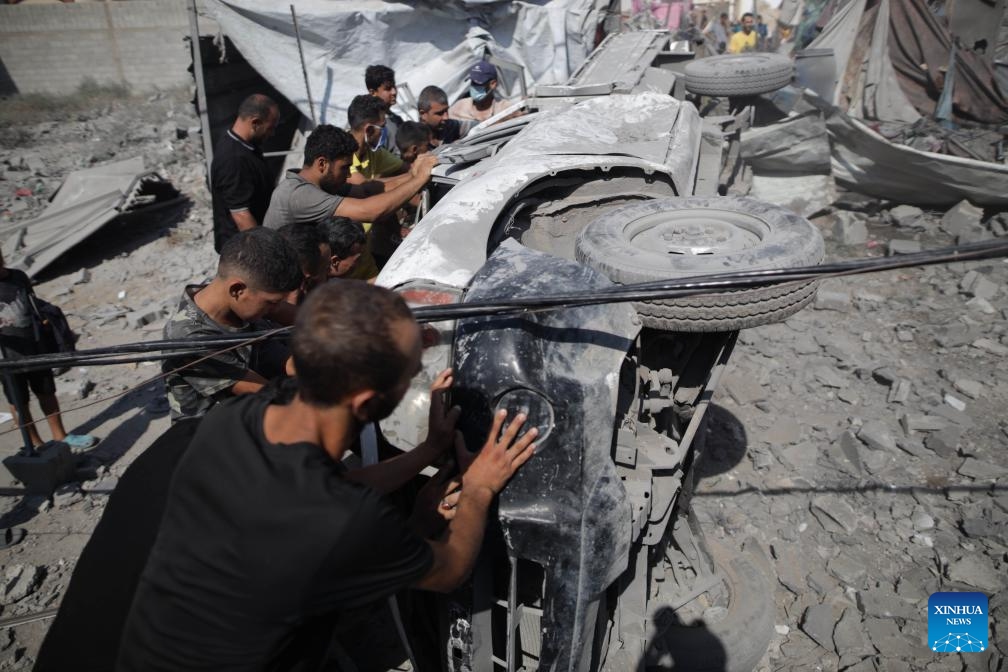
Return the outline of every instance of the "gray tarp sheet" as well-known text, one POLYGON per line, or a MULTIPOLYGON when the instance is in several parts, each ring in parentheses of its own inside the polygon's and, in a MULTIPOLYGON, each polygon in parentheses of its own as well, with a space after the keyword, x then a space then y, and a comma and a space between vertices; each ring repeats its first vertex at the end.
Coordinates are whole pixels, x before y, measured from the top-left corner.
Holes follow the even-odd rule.
POLYGON ((806 89, 791 117, 765 127, 749 129, 742 134, 742 157, 754 169, 752 195, 790 207, 805 214, 821 204, 815 193, 829 190, 820 186, 819 174, 831 172, 833 181, 854 191, 893 201, 933 207, 949 207, 965 199, 979 206, 1008 207, 1008 166, 919 150, 890 142, 860 120, 848 115, 806 89))
MULTIPOLYGON (((832 102, 858 118, 911 123, 934 112, 944 83, 942 72, 947 68, 953 40, 945 23, 934 14, 923 0, 852 0, 838 11, 816 39, 809 44, 809 49, 832 49, 834 53, 836 86, 832 102)), ((1008 97, 996 84, 993 70, 983 55, 964 49, 957 49, 956 54, 953 112, 958 119, 990 123, 1004 123, 1008 118, 1008 97)))
POLYGON ((22 270, 29 276, 33 276, 75 245, 94 233, 129 207, 143 179, 161 180, 157 174, 146 171, 142 156, 70 173, 45 211, 36 219, 6 225, 0 228, 0 234, 3 238, 3 256, 8 266, 22 270))
MULTIPOLYGON (((319 122, 346 125, 346 107, 354 96, 365 92, 363 73, 368 64, 384 64, 396 70, 398 84, 407 83, 415 96, 431 83, 444 89, 452 101, 467 88, 467 70, 488 48, 493 56, 525 66, 527 83, 563 83, 591 52, 606 0, 550 0, 479 2, 439 2, 420 0, 409 2, 387 2, 376 0, 295 0, 295 4, 314 105, 319 122)), ((288 2, 269 0, 205 0, 222 29, 252 66, 307 117, 311 116, 288 2)), ((407 109, 402 99, 394 110, 415 118, 415 110, 407 109)), ((514 81, 503 79, 513 97, 520 92, 514 81)))
POLYGON ((830 139, 833 175, 837 183, 858 192, 898 202, 924 206, 949 207, 965 199, 976 205, 1003 208, 1008 207, 1008 166, 999 164, 922 151, 890 142, 861 121, 848 115, 807 91, 804 100, 822 110, 830 139))

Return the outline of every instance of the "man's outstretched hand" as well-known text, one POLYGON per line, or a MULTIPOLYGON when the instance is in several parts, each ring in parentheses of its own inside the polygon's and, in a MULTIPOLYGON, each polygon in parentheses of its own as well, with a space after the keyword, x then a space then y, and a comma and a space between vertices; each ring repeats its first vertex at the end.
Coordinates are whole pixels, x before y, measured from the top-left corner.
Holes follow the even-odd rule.
POLYGON ((524 412, 516 415, 503 432, 501 430, 508 413, 504 409, 496 413, 486 442, 480 452, 472 460, 463 474, 463 489, 473 491, 487 490, 492 497, 499 493, 521 465, 530 459, 534 453, 535 447, 533 442, 538 434, 538 430, 533 428, 523 434, 519 438, 518 434, 526 419, 524 412))
POLYGON ((410 172, 413 177, 417 177, 422 176, 425 180, 429 178, 433 169, 438 163, 438 157, 432 154, 422 154, 414 161, 411 167, 410 172))

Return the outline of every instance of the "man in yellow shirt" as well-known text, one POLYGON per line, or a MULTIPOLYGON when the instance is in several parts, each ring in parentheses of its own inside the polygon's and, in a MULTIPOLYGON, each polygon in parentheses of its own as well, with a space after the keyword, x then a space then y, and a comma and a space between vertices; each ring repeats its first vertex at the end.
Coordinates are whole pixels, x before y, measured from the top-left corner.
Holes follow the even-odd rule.
MULTIPOLYGON (((351 185, 366 185, 368 190, 392 190, 410 179, 409 167, 398 157, 383 147, 376 147, 382 136, 382 130, 386 121, 386 108, 381 100, 371 95, 360 95, 353 99, 348 109, 348 121, 351 134, 359 145, 353 156, 347 183, 351 185)), ((368 250, 380 269, 401 241, 400 229, 397 218, 394 214, 371 223, 364 221, 364 227, 368 234, 368 250)))
POLYGON ((732 34, 727 51, 733 54, 737 54, 749 51, 755 51, 757 47, 758 34, 754 29, 755 20, 753 13, 745 13, 742 17, 742 28, 739 32, 732 34))

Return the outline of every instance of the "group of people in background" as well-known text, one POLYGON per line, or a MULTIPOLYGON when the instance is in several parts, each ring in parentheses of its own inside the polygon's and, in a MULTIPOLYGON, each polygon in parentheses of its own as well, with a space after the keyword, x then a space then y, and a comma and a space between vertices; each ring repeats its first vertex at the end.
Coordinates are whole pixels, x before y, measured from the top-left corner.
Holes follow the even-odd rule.
MULTIPOLYGON (((207 284, 187 286, 176 311, 165 326, 164 337, 174 339, 291 325, 298 306, 310 291, 328 282, 346 279, 373 281, 411 228, 421 195, 438 160, 432 152, 465 136, 472 128, 507 109, 510 103, 499 95, 497 68, 483 59, 469 69, 467 94, 451 105, 445 91, 435 85, 421 89, 417 103, 417 121, 405 120, 392 110, 398 99, 395 72, 385 65, 371 65, 364 71, 364 92, 350 100, 345 128, 325 123, 313 129, 305 141, 301 168, 287 170, 276 182, 262 154, 261 144, 272 135, 279 121, 279 106, 266 95, 254 94, 240 104, 235 122, 216 142, 210 177, 213 205, 215 248, 221 256, 217 276, 207 284)), ((282 372, 285 352, 272 346, 250 344, 210 358, 172 358, 164 364, 173 419, 200 416, 223 398, 260 390, 273 375, 282 372)))
POLYGON ((730 22, 728 13, 722 13, 715 19, 708 20, 706 10, 702 10, 697 23, 700 27, 708 52, 720 54, 726 53, 737 54, 749 51, 760 51, 769 49, 769 32, 762 16, 747 12, 742 15, 738 21, 730 22))

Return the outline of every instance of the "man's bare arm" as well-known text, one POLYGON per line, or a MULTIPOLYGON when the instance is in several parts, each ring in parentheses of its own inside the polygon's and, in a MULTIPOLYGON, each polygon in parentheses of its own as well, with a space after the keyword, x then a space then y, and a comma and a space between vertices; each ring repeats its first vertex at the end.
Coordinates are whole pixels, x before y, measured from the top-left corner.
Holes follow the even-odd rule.
POLYGON ((238 381, 230 388, 233 395, 252 394, 258 392, 266 385, 268 381, 256 372, 248 370, 243 379, 238 381))
POLYGON ((526 418, 524 414, 517 415, 502 435, 501 430, 507 412, 501 411, 496 414, 486 443, 463 475, 461 491, 453 518, 440 539, 428 542, 432 548, 434 559, 431 569, 415 583, 416 588, 438 592, 449 592, 459 586, 471 572, 481 546, 489 507, 494 498, 520 466, 530 459, 534 451, 533 441, 537 433, 534 428, 518 438, 518 433, 526 418))
POLYGON ((392 213, 423 187, 429 179, 431 170, 437 162, 437 158, 432 155, 421 155, 414 164, 408 178, 398 185, 391 189, 386 188, 386 192, 364 199, 346 198, 342 199, 336 208, 334 214, 359 221, 373 221, 381 217, 392 213))
POLYGON ((234 211, 230 212, 231 216, 235 223, 239 231, 246 231, 257 227, 259 224, 256 219, 247 208, 246 210, 234 211))

